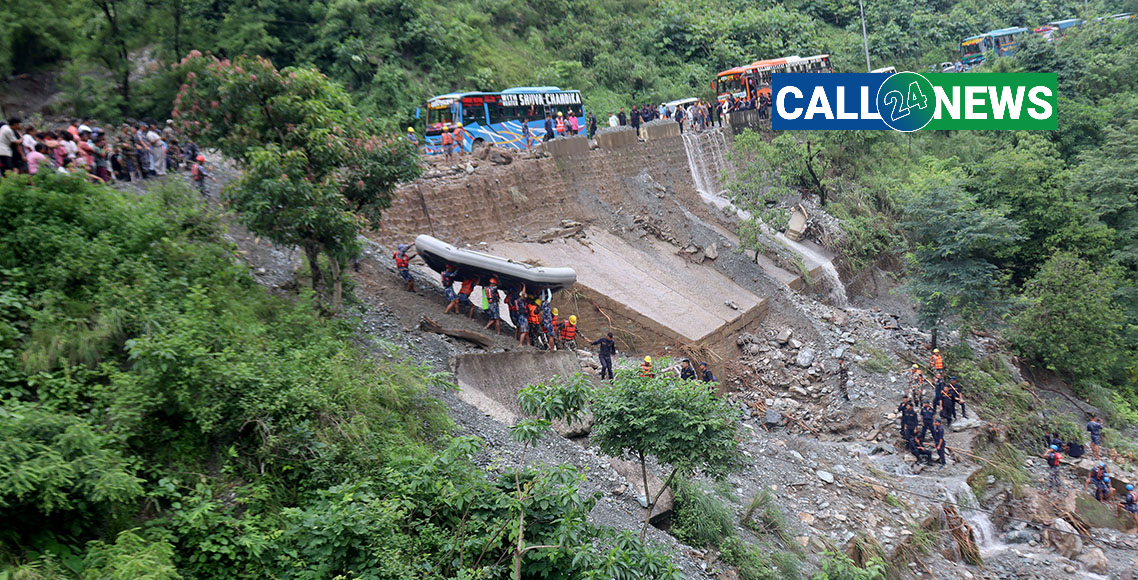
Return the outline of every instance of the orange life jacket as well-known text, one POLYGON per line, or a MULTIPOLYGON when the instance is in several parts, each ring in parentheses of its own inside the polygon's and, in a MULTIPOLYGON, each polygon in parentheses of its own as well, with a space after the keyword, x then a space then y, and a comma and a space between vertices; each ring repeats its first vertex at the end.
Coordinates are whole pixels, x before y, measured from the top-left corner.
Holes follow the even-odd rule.
POLYGON ((644 362, 640 366, 640 377, 650 378, 654 377, 651 363, 644 362))
POLYGON ((463 280, 459 293, 469 296, 472 292, 475 282, 474 278, 467 278, 463 280))
POLYGON ((563 118, 559 117, 556 122, 556 133, 563 133, 565 130, 565 122, 563 118))
POLYGON ((554 333, 556 333, 559 325, 558 318, 557 316, 551 316, 552 328, 554 329, 554 333))
POLYGON ((453 136, 449 133, 443 133, 441 139, 441 144, 445 146, 446 145, 450 145, 454 143, 453 136))
POLYGON ((930 358, 930 365, 936 370, 943 370, 944 366, 943 357, 938 354, 933 354, 930 358))
POLYGON ((401 269, 409 267, 409 258, 404 254, 402 255, 397 252, 393 255, 397 268, 401 269))
POLYGON ((561 331, 561 340, 575 340, 577 332, 577 325, 566 322, 561 331))
POLYGON ((529 324, 534 325, 540 325, 540 319, 538 307, 534 303, 530 303, 526 306, 528 314, 528 320, 529 324))

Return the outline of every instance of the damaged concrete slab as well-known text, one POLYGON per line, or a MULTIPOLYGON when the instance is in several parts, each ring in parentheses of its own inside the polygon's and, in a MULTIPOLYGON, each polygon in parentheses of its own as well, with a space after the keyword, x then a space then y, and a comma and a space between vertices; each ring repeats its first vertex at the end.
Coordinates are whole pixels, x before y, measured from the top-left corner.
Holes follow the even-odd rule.
POLYGON ((760 321, 766 314, 766 301, 707 264, 697 264, 682 256, 674 247, 661 242, 648 240, 644 249, 606 231, 587 229, 583 238, 558 239, 548 243, 496 242, 490 246, 493 252, 521 261, 544 264, 572 264, 577 271, 576 298, 561 298, 556 301, 578 315, 582 332, 588 337, 598 337, 609 328, 627 328, 631 336, 624 337, 626 349, 644 353, 668 345, 677 347, 694 346, 717 350, 734 348, 733 336, 751 323, 760 321))

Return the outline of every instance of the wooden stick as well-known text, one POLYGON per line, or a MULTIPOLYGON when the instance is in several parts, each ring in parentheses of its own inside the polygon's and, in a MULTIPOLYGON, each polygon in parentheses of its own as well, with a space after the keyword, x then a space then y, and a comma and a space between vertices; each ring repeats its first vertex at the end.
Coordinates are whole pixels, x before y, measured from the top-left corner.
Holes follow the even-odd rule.
POLYGON ((468 341, 487 349, 491 348, 494 345, 491 339, 477 332, 460 329, 448 329, 443 327, 438 323, 424 315, 420 320, 419 329, 426 331, 444 335, 468 341))

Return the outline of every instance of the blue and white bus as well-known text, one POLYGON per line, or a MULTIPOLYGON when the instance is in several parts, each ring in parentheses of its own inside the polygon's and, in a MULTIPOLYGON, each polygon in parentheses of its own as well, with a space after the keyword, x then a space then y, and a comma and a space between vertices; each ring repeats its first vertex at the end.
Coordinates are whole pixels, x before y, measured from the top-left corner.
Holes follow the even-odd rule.
POLYGON ((525 149, 526 144, 522 134, 522 122, 528 123, 535 144, 545 137, 544 121, 548 112, 556 124, 557 114, 561 113, 568 127, 570 117, 576 117, 579 131, 585 131, 586 116, 580 92, 575 90, 562 90, 555 86, 542 87, 517 87, 498 92, 470 92, 439 95, 429 100, 426 106, 425 149, 428 154, 439 154, 444 152, 440 142, 443 131, 456 129, 460 122, 465 133, 464 148, 466 152, 485 144, 515 149, 525 149))
POLYGON ((1017 27, 994 30, 987 33, 967 38, 960 43, 961 63, 969 65, 976 65, 983 62, 985 53, 990 50, 995 52, 996 56, 1003 56, 1013 54, 1019 43, 1020 38, 1026 33, 1030 32, 1028 28, 1017 27))

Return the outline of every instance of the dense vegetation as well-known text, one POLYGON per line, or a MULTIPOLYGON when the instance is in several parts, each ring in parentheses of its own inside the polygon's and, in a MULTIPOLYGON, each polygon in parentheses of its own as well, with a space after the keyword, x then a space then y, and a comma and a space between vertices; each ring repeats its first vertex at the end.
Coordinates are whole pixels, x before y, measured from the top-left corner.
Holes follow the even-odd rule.
POLYGON ((49 175, 0 180, 0 465, 0 520, 7 523, 0 530, 0 574, 15 578, 154 579, 504 578, 519 540, 512 523, 525 513, 525 542, 548 547, 518 560, 524 574, 559 578, 669 578, 675 575, 667 556, 644 547, 633 534, 595 527, 585 520, 597 498, 576 491, 581 476, 571 467, 525 469, 493 478, 470 462, 482 445, 476 437, 452 438, 445 409, 425 391, 431 385, 445 386, 443 376, 406 361, 391 344, 361 342, 350 320, 320 318, 309 293, 294 302, 269 296, 222 240, 220 223, 184 190, 169 187, 143 199, 75 179, 49 175), (529 497, 514 496, 515 485, 538 486, 529 497))
POLYGON ((1059 80, 1059 130, 1052 132, 922 132, 910 136, 886 132, 825 132, 777 136, 771 141, 753 133, 736 140, 737 150, 752 158, 734 192, 761 215, 776 213, 775 202, 788 191, 802 191, 827 201, 827 210, 842 220, 846 267, 855 274, 873 263, 901 256, 909 275, 906 281, 926 328, 1000 329, 1019 355, 1057 373, 1119 419, 1138 422, 1138 369, 1131 354, 1138 346, 1138 185, 1133 168, 1138 166, 1138 79, 1132 67, 1138 56, 1138 26, 1126 23, 1086 26, 1054 43, 1029 36, 1016 57, 991 61, 983 70, 1001 72, 1055 72, 1059 80))
MULTIPOLYGON (((519 85, 552 84, 584 90, 587 107, 601 113, 636 104, 706 94, 715 72, 763 58, 830 53, 840 72, 861 72, 865 64, 857 3, 832 0, 798 0, 754 3, 742 0, 321 0, 174 0, 158 4, 137 0, 12 0, 0 8, 0 76, 65 65, 68 97, 81 113, 112 119, 123 113, 166 118, 180 82, 170 67, 194 48, 230 58, 244 54, 268 57, 278 67, 312 65, 348 87, 363 111, 392 126, 411 122, 415 108, 431 96, 458 89, 490 90, 519 85), (146 70, 153 74, 138 79, 129 73, 146 70), (105 75, 80 75, 89 70, 106 71, 105 75)), ((954 57, 960 38, 1004 26, 1027 26, 1082 15, 1085 5, 1091 16, 1138 9, 1135 0, 1051 0, 990 3, 979 0, 909 0, 864 3, 873 67, 892 65, 913 70, 954 57)))

